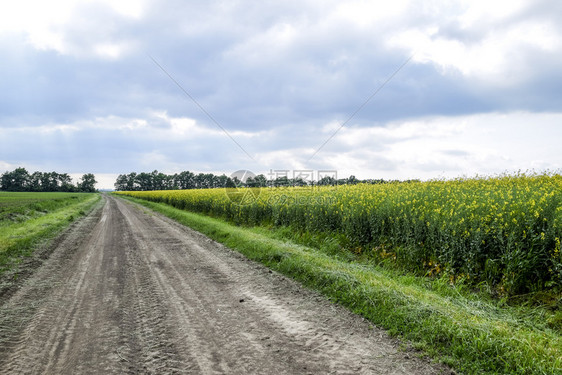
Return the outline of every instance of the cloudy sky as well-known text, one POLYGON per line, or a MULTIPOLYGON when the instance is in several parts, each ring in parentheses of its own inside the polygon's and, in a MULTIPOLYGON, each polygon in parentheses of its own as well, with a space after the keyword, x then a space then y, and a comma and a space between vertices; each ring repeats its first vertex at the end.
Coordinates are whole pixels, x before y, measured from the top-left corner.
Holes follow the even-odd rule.
POLYGON ((30 170, 96 174, 99 188, 111 188, 117 174, 157 170, 169 173, 185 170, 227 174, 242 168, 265 174, 272 170, 338 170, 338 177, 420 179, 497 174, 502 172, 560 170, 562 158, 562 2, 557 0, 509 1, 363 1, 297 0, 261 1, 129 0, 125 1, 23 0, 0 2, 0 173, 22 166, 30 170))

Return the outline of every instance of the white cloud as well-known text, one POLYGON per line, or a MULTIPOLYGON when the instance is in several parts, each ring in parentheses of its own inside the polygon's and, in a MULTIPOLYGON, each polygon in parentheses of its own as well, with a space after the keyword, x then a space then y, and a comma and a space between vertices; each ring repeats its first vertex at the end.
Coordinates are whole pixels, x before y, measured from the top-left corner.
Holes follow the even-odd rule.
POLYGON ((100 43, 95 45, 93 49, 94 53, 99 56, 111 59, 117 59, 123 55, 130 47, 130 46, 126 44, 110 43, 100 43))
POLYGON ((259 164, 257 167, 262 169, 262 174, 265 169, 292 170, 300 170, 307 169, 304 157, 310 153, 310 149, 306 148, 292 147, 290 144, 287 148, 280 150, 274 150, 270 151, 264 150, 258 153, 257 158, 259 164))
POLYGON ((338 3, 331 15, 334 18, 344 20, 354 27, 358 27, 367 29, 380 28, 381 24, 387 25, 397 18, 403 16, 412 6, 412 1, 406 0, 382 1, 360 0, 338 3))
POLYGON ((285 55, 287 49, 292 47, 300 34, 293 25, 286 23, 281 23, 274 25, 267 30, 259 33, 235 45, 229 50, 225 52, 225 59, 234 58, 247 64, 254 65, 260 65, 277 60, 283 55, 285 55))
POLYGON ((19 1, 5 1, 0 3, 0 34, 13 33, 23 34, 27 43, 40 50, 54 50, 61 54, 68 54, 83 57, 95 56, 114 59, 132 50, 136 43, 130 40, 120 40, 119 30, 115 28, 115 22, 109 19, 110 15, 138 20, 143 16, 147 5, 147 1, 120 1, 98 0, 94 1, 58 0, 47 1, 33 0, 21 0, 19 1))
POLYGON ((112 10, 121 15, 129 18, 140 19, 145 15, 148 5, 148 0, 121 0, 117 1, 111 0, 96 0, 111 8, 112 10))
POLYGON ((2 173, 6 171, 10 171, 18 167, 19 166, 2 160, 0 160, 0 173, 2 173))
POLYGON ((387 43, 390 48, 404 48, 414 54, 414 61, 434 64, 444 72, 459 72, 466 77, 480 79, 489 84, 515 86, 533 74, 533 60, 535 53, 540 53, 547 57, 561 58, 562 35, 559 25, 548 19, 523 18, 519 16, 531 7, 531 3, 524 1, 505 1, 499 2, 479 1, 459 2, 457 9, 448 12, 445 17, 433 8, 430 14, 425 14, 427 20, 418 25, 407 26, 404 30, 390 35, 387 43))
POLYGON ((360 128, 349 128, 339 134, 334 140, 337 144, 328 146, 326 152, 322 151, 316 157, 320 164, 325 163, 347 175, 354 174, 363 178, 380 176, 387 178, 431 178, 481 174, 497 174, 506 171, 514 172, 518 170, 560 170, 562 165, 562 153, 559 146, 559 141, 562 137, 562 129, 559 125, 562 121, 562 113, 543 113, 514 112, 510 113, 496 113, 451 117, 433 117, 411 121, 393 122, 384 127, 360 128))
POLYGON ((458 20, 463 28, 485 27, 506 20, 524 10, 532 3, 526 0, 497 0, 493 1, 485 0, 463 0, 458 2, 462 10, 458 20))
POLYGON ((30 44, 40 49, 54 49, 61 52, 65 51, 64 40, 64 36, 59 28, 71 19, 76 3, 72 0, 46 1, 20 0, 22 1, 5 1, 0 3, 0 33, 10 33, 12 32, 25 34, 30 44))
POLYGON ((171 117, 165 112, 155 112, 151 114, 166 124, 170 125, 168 129, 159 129, 155 132, 159 134, 153 134, 153 136, 166 139, 185 140, 214 137, 228 137, 248 139, 255 138, 263 136, 265 132, 261 131, 257 132, 239 131, 240 130, 229 131, 224 128, 220 128, 215 124, 204 126, 198 123, 195 119, 184 117, 171 117))

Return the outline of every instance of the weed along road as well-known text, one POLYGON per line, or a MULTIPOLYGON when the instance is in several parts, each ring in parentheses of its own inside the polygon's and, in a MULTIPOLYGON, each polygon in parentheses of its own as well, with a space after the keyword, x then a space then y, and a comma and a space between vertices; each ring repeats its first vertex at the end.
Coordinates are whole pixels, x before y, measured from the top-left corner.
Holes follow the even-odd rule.
POLYGON ((75 223, 55 242, 48 258, 16 288, 0 297, 0 374, 323 374, 438 374, 445 370, 398 348, 398 343, 366 321, 292 281, 253 262, 196 232, 137 205, 105 195, 103 201, 91 214, 75 223))

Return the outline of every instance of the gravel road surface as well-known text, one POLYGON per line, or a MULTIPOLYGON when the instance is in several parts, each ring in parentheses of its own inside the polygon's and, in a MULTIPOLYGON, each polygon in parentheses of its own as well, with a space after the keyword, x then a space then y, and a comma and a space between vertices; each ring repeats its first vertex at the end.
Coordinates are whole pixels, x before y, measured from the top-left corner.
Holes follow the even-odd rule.
POLYGON ((398 350, 398 342, 366 321, 281 275, 253 262, 198 233, 137 205, 106 195, 96 210, 73 225, 47 250, 40 250, 28 264, 34 264, 34 271, 15 287, 4 279, 0 297, 0 374, 360 374, 430 374, 451 373, 441 366, 434 365, 410 352, 398 350))

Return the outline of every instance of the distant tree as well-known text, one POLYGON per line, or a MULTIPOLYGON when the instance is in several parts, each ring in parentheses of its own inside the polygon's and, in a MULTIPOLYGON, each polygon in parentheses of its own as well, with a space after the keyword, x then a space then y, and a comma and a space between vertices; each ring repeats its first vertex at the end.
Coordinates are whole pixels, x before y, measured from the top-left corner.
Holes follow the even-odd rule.
POLYGON ((41 172, 35 172, 30 176, 29 183, 29 190, 34 192, 38 192, 42 191, 42 188, 41 181, 43 173, 41 172))
MULTIPOLYGON (((232 178, 228 177, 225 183, 225 188, 235 188, 237 187, 235 182, 232 178)), ((237 179, 236 176, 235 179, 237 179)))
POLYGON ((150 190, 154 190, 152 178, 152 174, 143 172, 142 172, 135 176, 135 183, 138 187, 139 188, 135 190, 147 191, 150 190))
POLYGON ((298 177, 292 180, 292 186, 306 186, 308 185, 306 181, 302 178, 300 177, 298 177))
POLYGON ((63 192, 71 192, 76 190, 76 187, 72 184, 72 180, 70 176, 66 173, 61 173, 63 174, 58 174, 59 190, 63 192))
POLYGON ((96 192, 95 185, 97 182, 94 175, 90 173, 86 174, 82 176, 78 186, 80 191, 85 192, 96 192))
POLYGON ((273 185, 276 187, 286 187, 291 185, 291 181, 289 180, 287 176, 280 176, 282 177, 278 177, 274 180, 273 185))
POLYGON ((254 179, 254 177, 248 177, 246 181, 246 186, 249 187, 255 187, 257 186, 257 182, 254 179))
POLYGON ((320 179, 317 183, 317 184, 322 186, 325 185, 337 185, 337 180, 334 178, 330 176, 324 176, 324 177, 320 179))
POLYGON ((29 188, 28 187, 30 176, 28 172, 25 168, 16 168, 16 170, 12 173, 14 174, 13 179, 14 184, 16 187, 17 191, 25 191, 29 188))
POLYGON ((194 177, 195 177, 193 173, 188 171, 183 171, 177 175, 175 183, 178 187, 180 189, 193 189, 195 186, 194 177))
POLYGON ((51 191, 50 189, 51 185, 50 178, 50 173, 46 172, 44 173, 42 173, 40 177, 41 179, 41 187, 42 187, 41 191, 51 191))
POLYGON ((42 182, 43 190, 44 191, 52 192, 59 191, 59 175, 57 172, 53 171, 54 172, 47 172, 43 173, 43 178, 42 182))
POLYGON ((266 187, 268 182, 266 177, 262 174, 252 177, 248 177, 246 184, 249 187, 266 187))
POLYGON ((2 176, 0 180, 0 189, 5 191, 9 191, 11 190, 13 185, 12 180, 12 172, 5 172, 2 176))
POLYGON ((166 190, 167 188, 166 184, 167 176, 164 174, 155 170, 151 174, 153 186, 154 191, 155 190, 166 190))
POLYGON ((177 190, 177 186, 175 184, 174 176, 172 175, 165 175, 165 183, 166 189, 171 190, 177 190))
POLYGON ((361 181, 357 179, 354 175, 351 175, 347 180, 346 184, 354 185, 360 183, 361 181))
POLYGON ((175 174, 167 176, 167 180, 168 188, 172 190, 179 190, 179 186, 177 183, 178 179, 178 175, 176 172, 175 174))
POLYGON ((216 185, 215 187, 219 188, 223 188, 227 185, 229 177, 228 178, 225 174, 221 174, 223 175, 217 176, 216 181, 216 185))
POLYGON ((215 185, 215 176, 211 173, 206 173, 208 174, 204 174, 204 184, 205 188, 213 188, 215 185))
POLYGON ((4 173, 0 179, 0 190, 13 191, 46 192, 55 192, 59 191, 68 192, 82 191, 82 184, 87 191, 95 191, 94 186, 96 182, 93 174, 84 174, 83 181, 76 186, 73 184, 70 175, 66 173, 48 172, 35 172, 30 175, 25 168, 17 168, 13 171, 4 173), (84 180, 86 183, 84 186, 84 180))
POLYGON ((236 176, 235 176, 231 178, 231 180, 234 185, 234 187, 243 187, 244 185, 244 183, 236 176))
POLYGON ((8 191, 27 191, 29 183, 30 176, 25 168, 17 168, 11 172, 6 172, 2 175, 1 182, 1 189, 8 191))
POLYGON ((245 183, 236 178, 230 178, 224 174, 220 175, 215 175, 211 173, 203 173, 195 174, 189 171, 185 171, 171 175, 164 174, 156 170, 150 173, 142 172, 137 174, 133 172, 127 175, 119 175, 114 184, 116 190, 125 190, 129 191, 142 190, 193 189, 219 188, 241 186, 255 187, 280 186, 304 186, 308 184, 306 181, 300 178, 294 179, 289 179, 285 176, 274 180, 269 181, 263 174, 247 179, 245 183))
POLYGON ((130 190, 127 188, 128 176, 124 174, 120 174, 117 178, 115 184, 114 182, 114 186, 115 190, 120 191, 130 190))
POLYGON ((387 182, 383 179, 367 179, 369 180, 364 180, 363 182, 371 184, 383 184, 387 182))
POLYGON ((0 190, 9 191, 11 190, 12 184, 12 172, 6 172, 1 176, 0 181, 0 190))
POLYGON ((255 187, 266 187, 267 185, 267 178, 262 174, 260 174, 254 177, 254 182, 258 185, 255 187))
POLYGON ((138 186, 136 183, 136 179, 137 173, 133 172, 129 173, 131 174, 125 175, 125 190, 131 191, 138 190, 138 186))
POLYGON ((199 189, 206 188, 205 175, 206 174, 200 173, 195 176, 194 177, 194 184, 195 188, 199 189))

